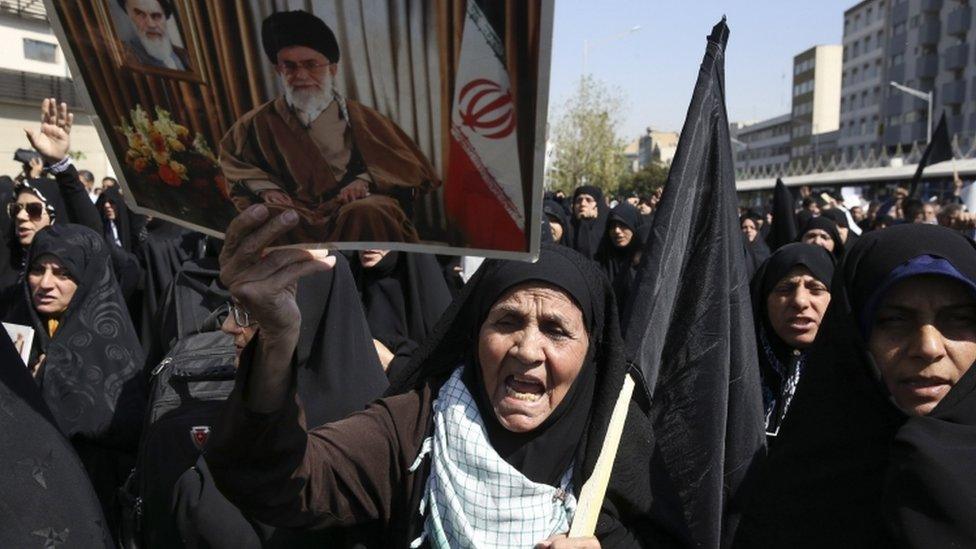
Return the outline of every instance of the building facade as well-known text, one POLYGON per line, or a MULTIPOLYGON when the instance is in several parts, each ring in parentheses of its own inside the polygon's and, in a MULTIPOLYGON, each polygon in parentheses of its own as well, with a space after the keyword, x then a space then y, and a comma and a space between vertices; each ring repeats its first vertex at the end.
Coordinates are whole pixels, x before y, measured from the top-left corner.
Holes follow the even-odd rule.
POLYGON ((639 138, 639 164, 641 168, 649 165, 653 163, 657 163, 669 165, 673 159, 675 155, 679 138, 679 132, 669 132, 657 131, 647 128, 644 135, 639 138))
POLYGON ((843 60, 838 148, 849 159, 868 155, 870 150, 877 149, 882 133, 881 104, 887 88, 885 55, 887 44, 887 28, 889 8, 892 0, 865 0, 844 11, 843 60))
POLYGON ((820 140, 820 135, 838 130, 840 121, 840 107, 843 48, 841 45, 819 45, 811 48, 795 56, 793 63, 792 118, 790 157, 792 162, 805 162, 813 158, 832 153, 820 140))
MULTIPOLYGON (((972 29, 973 9, 969 3, 957 0, 888 0, 893 2, 890 9, 887 31, 890 35, 886 49, 887 79, 920 91, 933 93, 933 118, 937 121, 941 113, 945 111, 950 134, 970 137, 976 134, 976 52, 973 51, 976 37, 972 29)), ((890 149, 900 146, 906 149, 916 143, 922 144, 926 141, 929 123, 927 102, 887 86, 882 110, 885 125, 883 144, 890 149)))
POLYGON ((75 120, 71 134, 71 152, 76 158, 75 164, 82 169, 89 169, 99 178, 114 174, 96 130, 70 76, 63 50, 51 29, 42 0, 0 0, 0 44, 4 45, 0 59, 0 175, 17 176, 23 167, 12 158, 17 148, 30 148, 24 133, 25 128, 36 129, 39 125, 41 100, 46 97, 54 97, 68 103, 75 115, 75 120))
POLYGON ((782 167, 790 162, 792 119, 790 112, 773 118, 749 124, 739 123, 733 123, 730 132, 733 138, 737 171, 748 171, 769 170, 782 167))

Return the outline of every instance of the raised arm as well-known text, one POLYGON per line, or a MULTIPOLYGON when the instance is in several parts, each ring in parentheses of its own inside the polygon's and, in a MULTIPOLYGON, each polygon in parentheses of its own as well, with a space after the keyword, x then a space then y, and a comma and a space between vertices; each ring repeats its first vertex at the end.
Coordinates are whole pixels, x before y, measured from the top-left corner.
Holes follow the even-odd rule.
POLYGON ((303 415, 295 394, 294 354, 300 327, 300 315, 295 298, 296 282, 302 275, 333 266, 335 260, 326 253, 284 248, 265 253, 265 248, 298 221, 286 212, 272 218, 266 206, 256 205, 243 212, 229 227, 221 257, 221 279, 236 300, 259 326, 257 335, 242 354, 235 389, 224 410, 223 418, 207 447, 206 459, 219 490, 246 514, 272 525, 283 527, 323 527, 389 519, 402 460, 401 445, 387 403, 382 402, 361 413, 306 433, 303 415))
POLYGON ((68 154, 70 147, 70 136, 74 115, 65 103, 58 104, 54 98, 44 98, 41 107, 41 124, 39 130, 25 129, 27 137, 32 147, 40 153, 49 169, 55 176, 65 203, 69 220, 74 223, 84 225, 102 235, 103 230, 101 218, 95 206, 91 201, 79 177, 77 169, 72 165, 68 154))

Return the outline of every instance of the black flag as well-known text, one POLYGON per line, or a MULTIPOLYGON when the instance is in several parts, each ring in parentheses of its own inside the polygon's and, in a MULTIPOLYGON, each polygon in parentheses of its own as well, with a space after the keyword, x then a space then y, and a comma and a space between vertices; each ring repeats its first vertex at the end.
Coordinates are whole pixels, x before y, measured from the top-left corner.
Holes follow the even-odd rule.
POLYGON ((773 199, 773 221, 767 239, 767 244, 772 252, 786 244, 795 242, 798 236, 798 231, 794 206, 794 198, 791 192, 779 178, 777 178, 773 199))
POLYGON ((758 368, 742 237, 738 226, 736 190, 725 102, 724 57, 729 31, 724 19, 712 29, 678 147, 639 270, 636 293, 624 321, 628 358, 641 369, 650 393, 658 472, 667 476, 681 504, 679 515, 684 518, 694 546, 711 548, 730 545, 741 511, 737 496, 747 471, 764 450, 763 415, 758 368))
POLYGON ((949 134, 944 110, 932 134, 931 140, 928 144, 921 158, 911 183, 910 188, 909 196, 915 197, 918 183, 920 182, 924 169, 929 165, 953 159, 953 153, 949 134))

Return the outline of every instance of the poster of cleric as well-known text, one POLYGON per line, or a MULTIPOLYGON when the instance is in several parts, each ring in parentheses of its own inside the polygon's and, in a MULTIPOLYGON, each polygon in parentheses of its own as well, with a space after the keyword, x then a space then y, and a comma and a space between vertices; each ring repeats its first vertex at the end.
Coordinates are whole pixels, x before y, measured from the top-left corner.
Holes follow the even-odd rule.
POLYGON ((139 211, 220 237, 237 213, 259 202, 273 211, 294 210, 301 220, 278 244, 345 249, 379 248, 527 259, 538 251, 553 1, 499 2, 488 0, 245 0, 238 2, 199 2, 192 0, 45 0, 76 80, 93 109, 96 125, 122 179, 130 205, 139 211))

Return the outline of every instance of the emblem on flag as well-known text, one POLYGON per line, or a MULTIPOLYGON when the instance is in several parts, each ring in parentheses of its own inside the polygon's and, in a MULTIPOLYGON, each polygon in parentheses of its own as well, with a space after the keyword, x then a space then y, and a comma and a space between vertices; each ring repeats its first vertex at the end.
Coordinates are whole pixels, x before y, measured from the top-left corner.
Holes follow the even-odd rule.
POLYGON ((191 427, 190 432, 191 440, 198 449, 202 451, 209 437, 211 430, 210 426, 203 425, 205 426, 195 426, 191 427))

